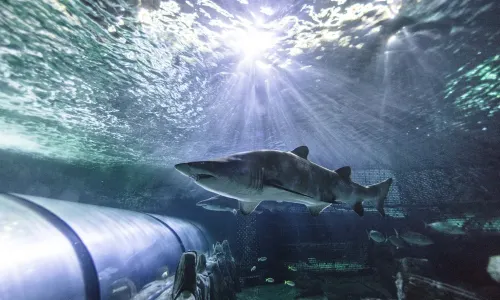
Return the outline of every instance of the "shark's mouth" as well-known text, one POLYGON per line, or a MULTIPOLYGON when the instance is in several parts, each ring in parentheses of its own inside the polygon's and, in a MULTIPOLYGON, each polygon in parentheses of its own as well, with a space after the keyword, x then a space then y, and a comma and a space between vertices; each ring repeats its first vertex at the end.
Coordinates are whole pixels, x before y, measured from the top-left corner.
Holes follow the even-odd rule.
POLYGON ((196 181, 199 181, 205 179, 215 178, 216 177, 208 174, 194 174, 190 176, 190 177, 196 181))

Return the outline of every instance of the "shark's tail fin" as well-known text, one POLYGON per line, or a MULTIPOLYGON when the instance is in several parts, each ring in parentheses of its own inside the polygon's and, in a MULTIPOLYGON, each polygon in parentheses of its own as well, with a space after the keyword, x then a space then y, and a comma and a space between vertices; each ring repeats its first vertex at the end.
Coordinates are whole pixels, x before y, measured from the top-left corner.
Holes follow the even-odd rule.
POLYGON ((367 187, 368 189, 369 194, 373 195, 375 199, 376 203, 376 208, 379 213, 383 216, 385 216, 384 206, 384 202, 386 198, 393 180, 394 179, 390 178, 386 180, 377 184, 373 185, 367 187))

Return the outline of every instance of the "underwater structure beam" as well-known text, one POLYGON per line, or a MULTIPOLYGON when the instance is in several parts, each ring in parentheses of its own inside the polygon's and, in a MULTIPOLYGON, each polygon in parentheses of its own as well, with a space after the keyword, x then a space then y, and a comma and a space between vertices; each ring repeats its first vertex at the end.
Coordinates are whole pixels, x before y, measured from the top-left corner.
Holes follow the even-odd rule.
POLYGON ((47 299, 110 299, 114 292, 126 290, 133 294, 147 283, 162 276, 168 270, 175 270, 181 256, 185 251, 194 250, 204 253, 210 254, 212 239, 201 225, 184 220, 163 216, 51 199, 10 193, 0 193, 0 295, 6 299, 42 300, 47 299))

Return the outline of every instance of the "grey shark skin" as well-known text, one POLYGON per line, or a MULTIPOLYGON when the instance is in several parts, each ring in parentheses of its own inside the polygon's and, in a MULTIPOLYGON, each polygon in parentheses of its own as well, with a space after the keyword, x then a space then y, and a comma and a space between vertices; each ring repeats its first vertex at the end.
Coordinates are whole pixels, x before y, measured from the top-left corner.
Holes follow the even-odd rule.
POLYGON ((332 203, 346 203, 352 207, 358 215, 362 216, 365 213, 361 202, 366 201, 374 202, 381 215, 385 215, 383 205, 392 182, 392 178, 377 184, 369 186, 363 186, 352 181, 350 177, 351 171, 350 167, 345 167, 332 171, 316 164, 308 160, 309 149, 305 146, 301 146, 291 151, 263 150, 239 153, 227 157, 210 160, 175 164, 176 169, 183 174, 194 179, 196 184, 207 190, 223 196, 238 200, 242 214, 247 215, 254 211, 261 201, 267 200, 300 203, 306 205, 312 215, 317 215, 332 203))

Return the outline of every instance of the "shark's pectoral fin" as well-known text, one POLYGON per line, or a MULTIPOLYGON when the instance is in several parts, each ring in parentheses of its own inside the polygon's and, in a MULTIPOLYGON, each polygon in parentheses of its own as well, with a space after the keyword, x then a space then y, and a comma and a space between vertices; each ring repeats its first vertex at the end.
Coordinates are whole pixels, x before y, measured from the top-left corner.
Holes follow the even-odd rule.
POLYGON ((320 203, 322 204, 312 205, 308 205, 307 207, 312 216, 318 216, 323 210, 329 206, 330 206, 330 203, 320 203))
POLYGON ((364 209, 362 205, 362 202, 357 202, 353 205, 353 209, 359 216, 363 216, 364 214, 364 209))
POLYGON ((349 166, 345 166, 345 167, 340 168, 334 171, 344 180, 347 181, 351 181, 351 168, 349 166))
POLYGON ((250 202, 240 201, 239 203, 240 211, 241 211, 243 215, 248 215, 253 212, 260 203, 260 201, 258 202, 250 202))
POLYGON ((202 204, 207 203, 214 201, 219 201, 223 199, 225 197, 218 195, 211 197, 207 199, 202 200, 196 203, 197 206, 201 206, 202 204))
POLYGON ((309 150, 307 146, 299 146, 290 152, 302 158, 307 160, 308 154, 309 154, 309 150))

